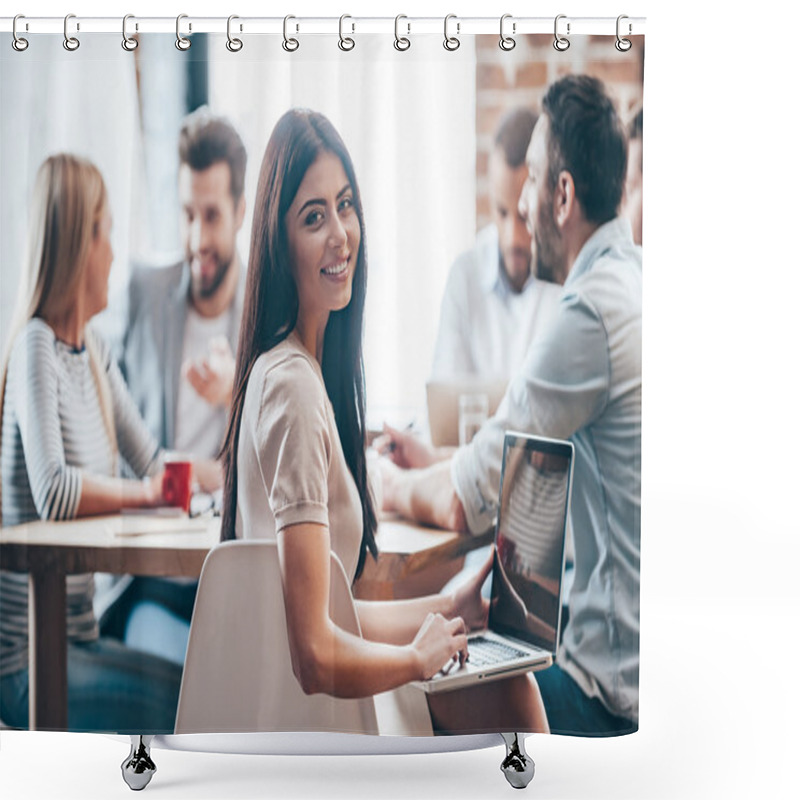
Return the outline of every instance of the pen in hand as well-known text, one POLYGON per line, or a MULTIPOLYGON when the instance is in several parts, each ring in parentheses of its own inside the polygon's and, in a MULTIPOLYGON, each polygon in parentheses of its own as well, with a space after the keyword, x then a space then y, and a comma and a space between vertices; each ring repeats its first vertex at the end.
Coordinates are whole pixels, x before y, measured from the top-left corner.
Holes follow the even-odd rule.
MULTIPOLYGON (((379 451, 379 455, 387 455, 395 451, 398 445, 396 440, 392 439, 379 451)), ((404 427, 402 432, 410 432, 413 428, 413 420, 404 427)), ((387 428, 386 424, 384 427, 387 428)))

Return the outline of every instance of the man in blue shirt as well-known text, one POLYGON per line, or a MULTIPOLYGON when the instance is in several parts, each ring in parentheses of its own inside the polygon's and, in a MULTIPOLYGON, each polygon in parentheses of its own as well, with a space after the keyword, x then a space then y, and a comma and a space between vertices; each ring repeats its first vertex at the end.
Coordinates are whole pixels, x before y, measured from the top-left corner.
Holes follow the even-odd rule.
POLYGON ((384 464, 384 507, 424 522, 477 534, 491 528, 497 507, 504 432, 509 429, 573 441, 576 452, 571 514, 575 553, 575 576, 569 599, 570 615, 555 666, 536 674, 552 732, 595 735, 633 732, 638 726, 640 506, 641 457, 641 250, 633 242, 629 221, 618 216, 626 174, 627 146, 625 131, 601 81, 580 75, 563 77, 549 88, 527 154, 528 177, 519 205, 528 222, 538 272, 563 285, 563 295, 552 324, 532 346, 493 419, 449 460, 429 464, 436 458, 405 436, 396 438, 393 459, 422 468, 405 471, 384 464))

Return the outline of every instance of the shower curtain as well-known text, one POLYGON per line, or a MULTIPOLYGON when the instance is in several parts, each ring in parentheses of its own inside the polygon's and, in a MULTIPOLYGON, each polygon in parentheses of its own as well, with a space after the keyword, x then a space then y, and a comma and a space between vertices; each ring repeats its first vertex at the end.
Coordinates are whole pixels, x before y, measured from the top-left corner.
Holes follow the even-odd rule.
MULTIPOLYGON (((337 647, 375 638, 363 658, 386 669, 375 706, 392 705, 399 728, 366 722, 362 732, 423 735, 519 729, 600 736, 633 732, 638 728, 641 391, 641 191, 643 36, 621 49, 607 36, 575 36, 555 48, 553 35, 465 35, 401 37, 351 32, 304 36, 288 22, 285 37, 193 33, 137 35, 135 47, 120 47, 120 35, 86 33, 71 50, 62 35, 38 34, 19 52, 2 36, 0 184, 0 342, 3 354, 3 562, 0 577, 0 719, 10 728, 172 733, 202 560, 225 526, 225 501, 238 496, 237 538, 259 538, 262 510, 279 554, 265 602, 286 604, 277 629, 258 633, 279 649, 298 704, 296 731, 308 724, 303 699, 328 708, 324 730, 355 730, 336 710, 365 699, 342 674, 325 684, 296 662, 308 637, 293 615, 288 580, 316 582, 341 569, 345 594, 328 606, 354 604, 352 628, 337 622, 337 647), (354 218, 359 236, 311 265, 325 303, 339 270, 370 270, 355 338, 325 338, 326 350, 344 343, 362 347, 363 363, 350 368, 351 385, 336 384, 327 361, 291 330, 309 320, 305 298, 289 216, 314 174, 278 157, 279 172, 265 173, 270 139, 288 114, 326 122, 346 148, 351 164, 324 136, 320 152, 336 155, 334 203, 323 178, 297 217, 311 234, 339 214, 345 237, 354 218), (465 628, 497 616, 499 564, 519 577, 511 589, 535 630, 546 629, 548 659, 533 670, 452 693, 425 690, 430 674, 414 673, 426 626, 448 625, 480 606, 465 628), (391 489, 400 464, 398 443, 409 430, 426 449, 430 479, 449 481, 464 516, 448 558, 403 583, 382 571, 381 541, 417 535, 391 489), (555 547, 543 556, 525 540, 525 520, 553 513, 552 499, 532 496, 512 514, 522 539, 496 529, 505 430, 525 425, 525 432, 574 443, 570 512, 564 486, 555 547), (245 461, 242 427, 229 426, 238 388, 247 409, 244 340, 266 352, 279 345, 311 371, 287 374, 303 386, 284 395, 283 406, 262 408, 254 423, 272 457, 245 461), (432 455, 426 383, 468 381, 460 397, 485 394, 485 381, 501 381, 505 397, 472 444, 432 455), (95 472, 121 492, 162 481, 192 460, 194 494, 188 512, 170 506, 160 487, 149 503, 123 499, 99 521, 80 503, 95 472), (281 548, 292 525, 320 527, 327 544, 320 574, 293 574, 281 548), (31 656, 34 633, 64 627, 29 590, 27 572, 52 557, 67 628, 31 656), (268 255, 296 282, 270 341, 256 299, 268 255), (77 195, 52 175, 74 161, 98 170, 104 199, 84 216, 62 216, 77 195), (58 227, 63 219, 90 220, 86 249, 107 241, 109 254, 47 262, 43 253, 79 232, 58 227), (31 685, 57 663, 53 685, 66 710, 52 723, 32 719, 31 685), (293 503, 319 469, 325 493, 302 501, 317 508, 295 516, 275 504, 280 494, 293 503), (497 723, 496 698, 530 704, 529 726, 497 723), (293 438, 310 416, 294 413, 316 396, 325 425, 308 438, 293 438), (184 535, 200 542, 149 569, 149 553, 184 535), (371 523, 366 501, 377 518, 377 555, 360 541, 371 523), (246 507, 244 484, 261 486, 266 509, 246 507), (51 287, 75 293, 65 309, 45 299, 51 287), (218 458, 229 430, 240 444, 233 461, 218 458), (147 697, 153 717, 121 711, 147 697), (132 540, 142 547, 134 568, 123 550, 132 540), (94 562, 80 560, 99 540, 104 549, 94 562), (110 273, 85 271, 106 257, 110 273), (483 586, 475 584, 488 559, 494 559, 483 586), (415 667, 400 670, 402 651, 415 667)), ((256 605, 249 617, 215 621, 247 640, 261 618, 256 605)), ((467 648, 441 658, 444 672, 461 669, 467 648)), ((355 287, 327 321, 356 301, 355 287)), ((273 374, 262 373, 264 405, 273 374)))

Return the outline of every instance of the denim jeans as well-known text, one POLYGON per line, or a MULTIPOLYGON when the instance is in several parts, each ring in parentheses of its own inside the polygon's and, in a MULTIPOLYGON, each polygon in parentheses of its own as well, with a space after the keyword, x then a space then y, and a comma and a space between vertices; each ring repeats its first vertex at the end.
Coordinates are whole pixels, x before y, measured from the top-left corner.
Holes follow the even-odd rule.
MULTIPOLYGON (((132 734, 173 733, 182 673, 182 668, 161 658, 132 649, 113 639, 101 638, 87 643, 69 642, 67 650, 68 730, 79 732, 106 732, 132 734)), ((8 727, 28 729, 29 669, 25 669, 0 678, 0 717, 8 727)))
POLYGON ((558 734, 590 736, 608 736, 632 733, 638 730, 638 725, 631 720, 613 715, 605 707, 598 698, 588 698, 573 679, 556 664, 546 669, 534 673, 544 704, 551 732, 558 734))
POLYGON ((160 657, 182 666, 184 662, 191 620, 197 589, 197 581, 181 582, 151 577, 135 576, 122 594, 100 619, 100 632, 102 636, 110 636, 122 641, 128 646, 160 657))

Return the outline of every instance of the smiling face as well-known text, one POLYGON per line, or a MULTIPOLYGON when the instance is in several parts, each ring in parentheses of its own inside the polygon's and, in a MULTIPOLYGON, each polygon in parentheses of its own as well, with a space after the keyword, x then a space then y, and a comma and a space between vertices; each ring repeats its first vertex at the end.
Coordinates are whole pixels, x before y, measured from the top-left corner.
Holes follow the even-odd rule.
POLYGON ((304 340, 307 336, 319 344, 330 312, 345 308, 351 300, 353 279, 361 240, 361 227, 354 203, 354 193, 341 161, 336 155, 323 151, 307 170, 284 220, 286 227, 292 273, 296 282, 299 304, 297 325, 304 340))
POLYGON ((236 235, 242 224, 244 211, 243 197, 236 204, 231 193, 231 175, 229 165, 222 160, 201 171, 191 169, 187 164, 181 164, 179 171, 179 197, 181 205, 181 235, 187 262, 190 266, 192 297, 201 300, 210 300, 221 286, 235 256, 236 248, 236 235))

